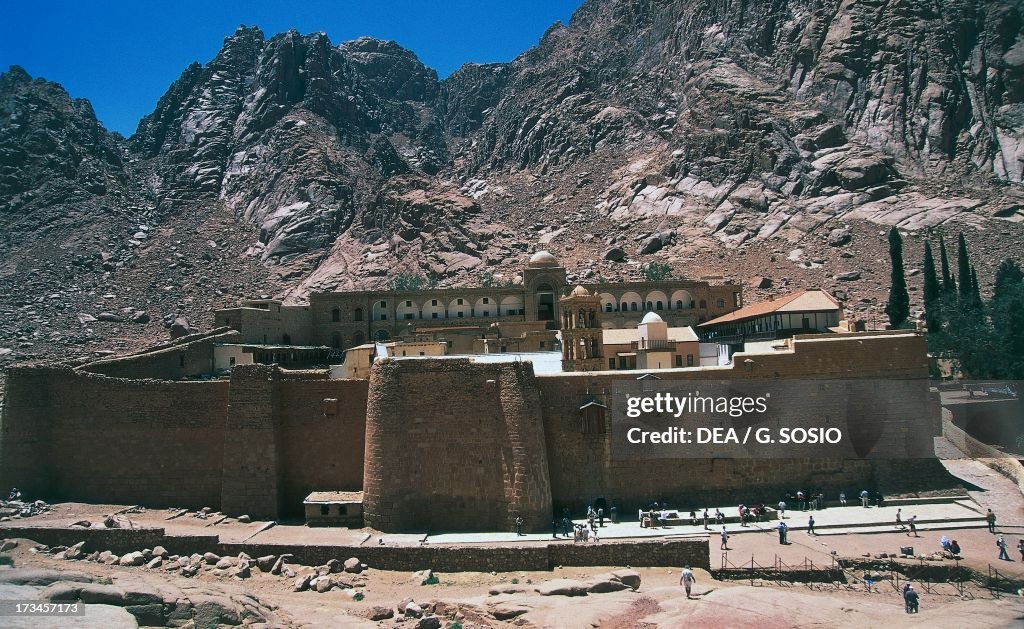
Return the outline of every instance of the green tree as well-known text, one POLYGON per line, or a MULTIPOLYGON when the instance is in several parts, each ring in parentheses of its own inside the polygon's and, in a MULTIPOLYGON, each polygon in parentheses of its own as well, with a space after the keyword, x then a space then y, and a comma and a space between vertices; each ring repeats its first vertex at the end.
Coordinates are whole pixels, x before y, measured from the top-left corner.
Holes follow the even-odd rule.
POLYGON ((895 328, 903 326, 907 321, 909 314, 909 297, 907 289, 903 259, 903 247, 902 238, 898 230, 895 226, 890 229, 888 237, 891 266, 891 283, 889 297, 886 310, 891 325, 895 328))
POLYGON ((958 265, 959 299, 962 305, 969 305, 972 300, 971 266, 965 237, 962 232, 958 236, 958 265))
POLYGON ((941 268, 942 278, 942 284, 943 292, 949 294, 955 294, 956 290, 955 280, 951 274, 946 247, 944 241, 943 237, 940 233, 939 242, 939 248, 941 268))
POLYGON ((927 326, 930 334, 937 332, 941 329, 941 323, 940 302, 942 291, 938 278, 930 242, 926 240, 924 252, 924 282, 923 293, 927 326))
POLYGON ((664 263, 652 262, 644 267, 643 272, 646 281, 661 281, 666 280, 672 277, 672 269, 670 265, 664 263))
POLYGON ((1015 260, 1009 259, 1005 259, 1000 265, 996 272, 993 293, 993 300, 998 302, 1001 299, 1011 294, 1024 280, 1024 273, 1019 265, 1015 260))
POLYGON ((401 272, 393 278, 390 284, 390 289, 394 291, 413 291, 420 290, 429 284, 427 278, 423 276, 408 272, 401 272))

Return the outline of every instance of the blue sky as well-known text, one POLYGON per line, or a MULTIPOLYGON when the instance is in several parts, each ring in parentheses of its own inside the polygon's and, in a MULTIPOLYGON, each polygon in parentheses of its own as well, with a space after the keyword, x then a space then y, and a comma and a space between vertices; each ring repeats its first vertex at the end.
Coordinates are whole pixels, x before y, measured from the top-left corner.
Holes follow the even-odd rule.
POLYGON ((425 0, 279 1, 198 0, 80 2, 7 2, 0 20, 0 71, 19 64, 33 76, 61 83, 74 98, 88 98, 106 128, 130 135, 143 115, 150 113, 165 90, 192 61, 208 62, 239 24, 259 26, 268 36, 294 28, 303 33, 325 31, 335 44, 364 35, 394 40, 416 53, 421 60, 445 77, 464 63, 508 61, 535 44, 543 33, 556 19, 566 23, 582 0, 425 0))

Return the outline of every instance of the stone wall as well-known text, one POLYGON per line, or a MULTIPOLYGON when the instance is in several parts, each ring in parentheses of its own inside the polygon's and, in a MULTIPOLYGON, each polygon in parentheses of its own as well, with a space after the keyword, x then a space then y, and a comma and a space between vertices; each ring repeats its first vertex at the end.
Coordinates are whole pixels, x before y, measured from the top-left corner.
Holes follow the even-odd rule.
POLYGON ((155 507, 185 504, 219 506, 220 500, 222 451, 224 442, 224 415, 228 392, 228 382, 178 382, 118 379, 61 368, 27 368, 16 368, 9 371, 8 403, 3 415, 0 448, 0 487, 19 486, 27 496, 44 496, 52 500, 74 500, 99 503, 142 504, 155 507))
POLYGON ((532 543, 506 547, 444 545, 440 546, 340 546, 240 543, 223 543, 214 535, 178 536, 166 535, 163 528, 131 529, 82 529, 15 527, 0 526, 0 538, 23 538, 52 546, 61 545, 69 546, 85 540, 85 552, 109 550, 120 554, 162 545, 173 555, 212 552, 224 556, 234 556, 243 551, 251 556, 293 554, 296 562, 307 565, 322 565, 332 558, 342 561, 355 556, 373 569, 411 571, 429 569, 440 572, 480 572, 545 571, 560 566, 610 566, 680 567, 685 565, 710 569, 709 545, 706 537, 679 540, 603 542, 599 544, 547 543, 532 543))
POLYGON ((536 380, 530 363, 472 364, 467 360, 422 360, 385 359, 376 362, 371 373, 367 413, 364 483, 364 520, 368 526, 388 531, 423 530, 512 530, 516 516, 522 515, 529 530, 546 530, 550 521, 550 491, 539 401, 536 396, 536 380))

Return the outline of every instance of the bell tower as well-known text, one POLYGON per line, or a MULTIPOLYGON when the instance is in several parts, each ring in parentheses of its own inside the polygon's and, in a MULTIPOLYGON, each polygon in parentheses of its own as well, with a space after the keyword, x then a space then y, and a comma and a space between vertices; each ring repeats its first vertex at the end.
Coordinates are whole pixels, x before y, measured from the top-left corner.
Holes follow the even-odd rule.
POLYGON ((570 293, 559 300, 559 318, 562 341, 562 371, 595 371, 605 369, 601 320, 601 299, 599 294, 591 294, 581 286, 577 286, 570 293))

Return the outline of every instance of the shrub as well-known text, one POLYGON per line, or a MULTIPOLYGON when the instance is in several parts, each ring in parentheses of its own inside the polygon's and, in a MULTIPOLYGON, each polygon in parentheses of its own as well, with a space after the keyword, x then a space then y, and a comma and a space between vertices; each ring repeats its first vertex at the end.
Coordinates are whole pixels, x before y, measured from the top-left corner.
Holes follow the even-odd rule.
POLYGON ((644 267, 643 271, 646 281, 660 281, 668 279, 672 276, 672 267, 668 264, 656 262, 652 262, 644 267))

